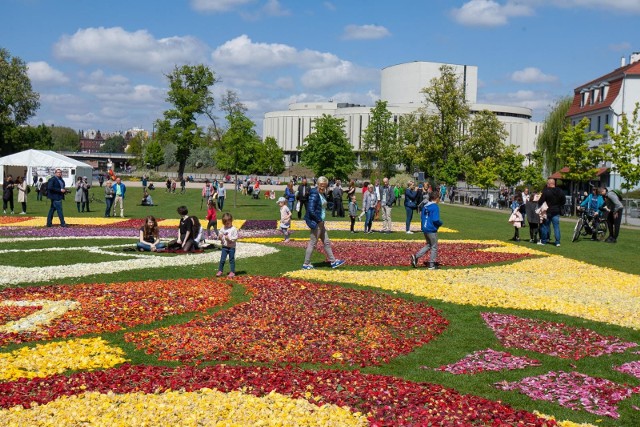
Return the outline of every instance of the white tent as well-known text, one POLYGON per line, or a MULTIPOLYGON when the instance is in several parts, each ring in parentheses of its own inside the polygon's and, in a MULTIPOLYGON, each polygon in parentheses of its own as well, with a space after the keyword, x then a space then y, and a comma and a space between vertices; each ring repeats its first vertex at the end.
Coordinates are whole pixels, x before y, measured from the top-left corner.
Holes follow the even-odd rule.
POLYGON ((53 151, 48 151, 31 149, 0 158, 0 178, 3 182, 7 175, 12 175, 14 179, 18 176, 23 176, 29 184, 32 184, 34 177, 41 178, 46 181, 53 176, 56 169, 61 169, 63 178, 67 187, 73 187, 77 176, 87 176, 90 183, 92 178, 92 166, 88 164, 57 153, 53 151))

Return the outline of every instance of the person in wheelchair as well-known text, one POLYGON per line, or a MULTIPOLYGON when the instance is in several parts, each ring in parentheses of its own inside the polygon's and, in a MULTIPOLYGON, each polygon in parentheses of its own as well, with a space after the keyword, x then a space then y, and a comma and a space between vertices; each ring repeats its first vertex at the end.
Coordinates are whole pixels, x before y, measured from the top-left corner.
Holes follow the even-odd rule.
POLYGON ((585 210, 589 223, 585 224, 587 231, 592 233, 591 240, 597 240, 597 230, 599 222, 604 218, 603 212, 602 210, 604 206, 604 200, 602 196, 598 194, 597 188, 593 187, 591 192, 581 203, 579 209, 581 210, 585 210))

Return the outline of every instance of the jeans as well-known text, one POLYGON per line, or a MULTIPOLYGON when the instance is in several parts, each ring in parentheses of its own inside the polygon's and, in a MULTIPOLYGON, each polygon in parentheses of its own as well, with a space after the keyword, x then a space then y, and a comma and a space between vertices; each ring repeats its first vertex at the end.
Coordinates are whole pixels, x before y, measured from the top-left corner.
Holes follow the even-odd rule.
POLYGON ((111 198, 107 197, 106 199, 105 197, 105 203, 106 207, 105 212, 105 217, 110 217, 111 215, 111 210, 113 202, 113 198, 111 198))
POLYGON ((437 233, 424 233, 426 244, 423 248, 421 248, 415 256, 417 260, 418 259, 425 255, 427 251, 431 250, 430 257, 430 264, 434 264, 437 258, 438 244, 438 238, 437 233))
MULTIPOLYGON (((151 251, 151 245, 147 243, 137 242, 137 248, 140 248, 146 251, 151 251)), ((157 251, 159 249, 163 249, 166 247, 165 243, 161 242, 157 242, 155 247, 156 247, 157 251)))
POLYGON ((11 211, 14 211, 14 200, 12 196, 10 199, 4 199, 3 197, 3 209, 6 210, 8 205, 9 204, 11 211))
POLYGON ((540 226, 540 234, 542 243, 546 243, 550 241, 550 223, 553 223, 555 243, 559 245, 561 236, 559 222, 560 218, 560 214, 556 214, 556 215, 549 217, 542 222, 540 226))
POLYGON ((304 264, 307 265, 310 263, 312 253, 316 246, 318 239, 322 241, 324 245, 324 249, 327 257, 330 262, 334 262, 335 258, 332 251, 331 244, 328 234, 325 228, 325 222, 320 222, 316 228, 310 230, 310 240, 306 248, 304 264))
POLYGON ((228 255, 229 259, 230 271, 235 273, 235 254, 236 248, 226 247, 223 246, 222 248, 218 271, 223 271, 224 265, 228 255))
POLYGON ((66 226, 65 220, 64 220, 62 204, 62 200, 51 200, 51 203, 47 218, 47 227, 52 227, 52 222, 54 211, 57 211, 58 217, 62 226, 66 226))
POLYGON ((223 210, 224 204, 225 196, 219 196, 218 199, 218 206, 219 210, 223 210))
POLYGON ((412 219, 414 211, 414 208, 410 208, 406 206, 405 205, 406 215, 406 231, 410 231, 410 226, 412 219))
POLYGON ((617 240, 619 233, 622 218, 623 214, 623 209, 619 210, 621 211, 616 212, 617 214, 616 218, 614 218, 614 213, 610 212, 607 218, 607 224, 609 231, 610 238, 617 240))
POLYGON ((294 208, 295 200, 292 200, 287 202, 287 205, 290 211, 293 212, 294 210, 294 208))
POLYGON ((364 231, 366 232, 371 230, 371 229, 375 214, 375 207, 371 207, 366 211, 365 224, 364 231))

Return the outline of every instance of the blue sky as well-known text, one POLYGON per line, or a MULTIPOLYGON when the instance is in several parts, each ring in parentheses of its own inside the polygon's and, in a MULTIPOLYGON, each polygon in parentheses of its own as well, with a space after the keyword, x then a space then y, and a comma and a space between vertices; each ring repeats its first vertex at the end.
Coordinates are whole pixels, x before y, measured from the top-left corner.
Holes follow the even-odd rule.
POLYGON ((532 107, 535 120, 541 121, 558 98, 571 95, 574 88, 620 66, 621 57, 640 50, 640 0, 399 0, 395 1, 225 0, 107 0, 0 0, 0 46, 26 61, 34 89, 41 94, 41 107, 31 124, 47 123, 76 129, 123 130, 136 126, 149 129, 166 108, 167 73, 176 65, 204 63, 211 67, 220 81, 213 90, 218 95, 229 89, 236 90, 260 133, 264 112, 286 109, 291 102, 335 100, 373 106, 380 93, 380 70, 384 67, 410 61, 430 61, 479 66, 478 102, 532 107))

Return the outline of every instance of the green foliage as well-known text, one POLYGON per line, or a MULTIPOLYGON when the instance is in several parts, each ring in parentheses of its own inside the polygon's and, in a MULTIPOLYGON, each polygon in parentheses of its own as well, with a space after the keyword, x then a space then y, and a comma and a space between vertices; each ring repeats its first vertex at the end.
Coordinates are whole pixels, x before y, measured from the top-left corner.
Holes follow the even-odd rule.
POLYGON ((498 120, 497 116, 491 111, 484 110, 474 114, 469 129, 469 135, 464 147, 465 152, 475 163, 487 157, 499 158, 505 147, 504 142, 509 134, 505 129, 504 124, 498 120))
POLYGON ((204 167, 210 168, 216 165, 214 158, 217 151, 214 147, 208 146, 201 144, 191 150, 190 154, 186 162, 186 166, 193 170, 204 167))
POLYGON ((240 111, 236 111, 227 116, 228 129, 217 146, 216 158, 217 168, 222 171, 238 174, 248 173, 254 160, 254 156, 255 152, 251 145, 259 140, 254 128, 255 124, 240 111))
POLYGON ((15 129, 25 124, 30 117, 34 116, 40 105, 38 93, 33 91, 27 72, 27 67, 24 61, 17 57, 12 57, 8 50, 0 47, 0 156, 6 155, 29 148, 20 137, 26 136, 15 129))
POLYGON ((630 121, 626 114, 622 114, 618 133, 611 126, 606 125, 612 143, 606 145, 604 148, 606 156, 612 163, 612 169, 618 173, 624 180, 620 187, 628 191, 636 187, 640 182, 640 122, 639 118, 640 102, 636 104, 630 121))
POLYGON ((28 126, 10 126, 6 128, 5 138, 6 138, 5 142, 11 145, 16 152, 31 149, 52 150, 52 142, 51 133, 48 127, 43 124, 36 127, 28 126))
POLYGON ((100 147, 100 152, 105 153, 123 153, 126 145, 124 138, 120 135, 115 135, 105 140, 104 144, 100 147))
POLYGON ((532 153, 530 159, 530 163, 524 168, 522 176, 522 180, 527 186, 536 190, 544 188, 545 183, 545 179, 543 175, 543 155, 539 151, 535 151, 537 152, 532 153))
POLYGON ((144 166, 145 163, 144 158, 144 147, 147 143, 148 138, 146 137, 144 133, 140 132, 130 139, 127 147, 126 148, 126 153, 132 154, 136 156, 132 163, 139 166, 144 166))
POLYGON ((177 158, 176 154, 177 150, 176 144, 172 143, 167 143, 163 148, 163 163, 168 167, 174 167, 177 163, 177 158))
POLYGON ((72 152, 80 151, 80 138, 79 133, 69 127, 51 126, 50 130, 52 138, 52 149, 55 151, 74 151, 72 152))
POLYGON ((498 169, 498 175, 502 182, 508 187, 512 187, 522 180, 523 174, 523 163, 525 159, 525 156, 517 152, 517 147, 514 145, 509 145, 504 150, 502 154, 499 158, 498 169))
POLYGON ((561 142, 558 154, 561 161, 570 171, 563 173, 563 177, 568 180, 579 182, 585 182, 595 178, 596 176, 598 164, 603 161, 605 157, 604 152, 601 147, 589 147, 590 141, 600 139, 602 136, 593 131, 585 132, 590 123, 589 119, 585 117, 579 123, 574 126, 568 125, 560 134, 561 142))
POLYGON ((348 140, 344 130, 344 119, 324 114, 321 118, 316 118, 313 122, 314 131, 305 138, 305 143, 302 154, 302 163, 306 166, 312 169, 316 176, 325 176, 332 178, 346 180, 352 172, 356 170, 356 157, 348 140))
POLYGON ((537 148, 542 153, 544 160, 544 167, 548 175, 552 174, 560 169, 564 166, 559 157, 561 138, 560 134, 567 124, 566 115, 572 103, 572 98, 568 97, 559 100, 545 119, 542 129, 537 141, 537 148))
POLYGON ((154 169, 164 163, 164 153, 162 148, 158 141, 153 138, 145 147, 144 158, 145 164, 149 167, 154 169))
POLYGON ((374 155, 377 159, 377 165, 376 169, 379 176, 393 176, 395 173, 396 165, 400 158, 400 152, 397 139, 398 125, 392 121, 392 114, 387 108, 387 102, 378 100, 375 105, 370 111, 371 115, 369 123, 363 134, 363 156, 367 169, 371 170, 371 159, 374 155))
POLYGON ((214 103, 214 99, 210 89, 216 81, 213 71, 203 64, 193 65, 176 66, 171 74, 167 76, 170 87, 167 96, 167 101, 172 104, 174 108, 164 111, 164 119, 158 121, 158 130, 159 138, 165 143, 169 141, 174 143, 176 147, 175 154, 178 165, 178 173, 181 177, 191 150, 201 138, 202 130, 196 123, 199 116, 210 112, 214 103))
POLYGON ((420 135, 417 123, 418 117, 413 113, 406 115, 401 115, 399 118, 398 131, 399 157, 399 162, 405 166, 405 170, 409 171, 413 171, 418 154, 417 150, 419 145, 420 135))
POLYGON ((482 189, 487 190, 490 188, 495 188, 495 184, 499 177, 498 172, 498 166, 495 160, 491 157, 487 157, 471 167, 467 178, 471 184, 477 186, 482 189))
POLYGON ((253 168, 256 173, 270 175, 278 175, 285 169, 284 160, 284 151, 279 147, 276 139, 272 137, 267 137, 263 142, 257 141, 255 145, 255 154, 253 168))

